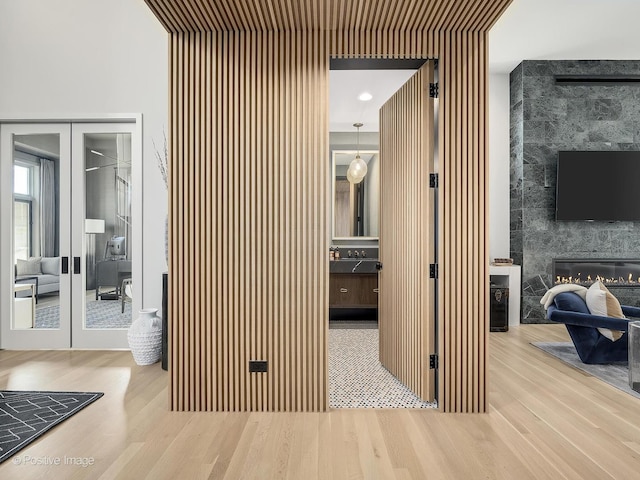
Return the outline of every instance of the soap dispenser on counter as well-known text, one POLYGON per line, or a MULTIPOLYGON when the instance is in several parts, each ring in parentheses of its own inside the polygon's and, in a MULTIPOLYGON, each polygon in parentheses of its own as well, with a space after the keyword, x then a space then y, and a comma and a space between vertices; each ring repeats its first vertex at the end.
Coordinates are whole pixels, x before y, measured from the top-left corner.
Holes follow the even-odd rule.
POLYGON ((334 255, 334 259, 337 260, 341 259, 340 258, 340 252, 338 247, 335 247, 334 255))

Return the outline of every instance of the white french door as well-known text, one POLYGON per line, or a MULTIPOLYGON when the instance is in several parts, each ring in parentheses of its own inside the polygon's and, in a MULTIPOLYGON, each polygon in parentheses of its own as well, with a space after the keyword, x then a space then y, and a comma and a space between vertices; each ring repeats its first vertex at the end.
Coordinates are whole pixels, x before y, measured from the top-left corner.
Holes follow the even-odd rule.
POLYGON ((0 229, 0 347, 8 349, 114 348, 127 348, 126 333, 132 318, 134 241, 133 228, 137 213, 133 194, 134 176, 141 174, 134 165, 140 161, 140 139, 135 123, 26 123, 5 123, 0 125, 0 213, 3 219, 0 229))
POLYGON ((2 348, 26 349, 59 348, 70 348, 71 330, 71 275, 69 269, 69 259, 71 255, 71 230, 70 217, 61 213, 70 211, 71 197, 62 193, 71 191, 71 124, 15 124, 0 126, 0 211, 2 219, 0 241, 2 255, 0 259, 0 290, 1 342, 2 348), (29 215, 20 223, 14 207, 18 198, 29 203, 29 215), (48 185, 54 194, 42 192, 43 170, 49 170, 53 163, 53 185, 48 185), (39 312, 41 317, 46 313, 46 321, 35 323, 39 312), (29 259, 46 258, 43 275, 42 263, 29 259), (43 307, 46 290, 50 308, 43 307), (43 222, 49 223, 48 232, 44 231, 43 222))

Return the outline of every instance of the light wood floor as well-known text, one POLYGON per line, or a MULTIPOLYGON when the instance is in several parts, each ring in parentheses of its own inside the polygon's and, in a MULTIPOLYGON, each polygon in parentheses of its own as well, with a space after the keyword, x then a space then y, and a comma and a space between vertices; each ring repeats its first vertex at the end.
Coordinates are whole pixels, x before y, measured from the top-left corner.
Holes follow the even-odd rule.
POLYGON ((19 457, 91 457, 96 461, 92 467, 12 465, 11 459, 0 466, 1 479, 80 479, 84 478, 165 479, 218 478, 241 479, 346 479, 369 478, 392 479, 640 479, 640 401, 566 365, 528 344, 532 341, 564 341, 568 338, 561 325, 533 325, 513 328, 507 333, 491 333, 490 352, 490 413, 481 415, 443 414, 436 411, 402 410, 335 410, 325 414, 239 413, 172 413, 167 411, 166 373, 157 364, 150 367, 135 367, 128 352, 0 352, 0 389, 71 390, 104 391, 106 396, 60 425, 20 453, 19 457))

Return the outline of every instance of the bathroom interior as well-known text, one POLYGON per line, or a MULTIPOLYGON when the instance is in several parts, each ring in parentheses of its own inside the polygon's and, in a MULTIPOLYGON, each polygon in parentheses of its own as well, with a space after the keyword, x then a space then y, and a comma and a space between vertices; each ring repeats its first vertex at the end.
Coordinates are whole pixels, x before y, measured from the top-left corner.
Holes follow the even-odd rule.
POLYGON ((379 293, 378 274, 379 267, 381 163, 379 133, 380 107, 416 72, 415 68, 391 69, 333 69, 330 72, 330 145, 328 169, 331 180, 331 237, 328 255, 329 269, 329 394, 331 408, 429 408, 435 406, 419 398, 382 366, 379 359, 378 302, 379 293))

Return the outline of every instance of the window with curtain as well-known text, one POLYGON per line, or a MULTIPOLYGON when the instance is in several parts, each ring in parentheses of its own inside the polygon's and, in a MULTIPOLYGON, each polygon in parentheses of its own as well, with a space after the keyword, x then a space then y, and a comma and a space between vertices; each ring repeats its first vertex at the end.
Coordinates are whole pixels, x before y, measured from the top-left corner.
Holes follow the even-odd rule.
POLYGON ((15 259, 20 259, 27 260, 31 255, 31 201, 25 200, 16 200, 14 203, 14 235, 15 259))
POLYGON ((31 214, 32 199, 31 194, 31 168, 26 166, 18 165, 14 165, 14 259, 28 259, 31 254, 32 227, 31 214))
POLYGON ((55 256, 56 252, 57 223, 56 220, 56 183, 54 162, 48 159, 40 158, 39 181, 39 215, 40 255, 48 257, 55 256))

